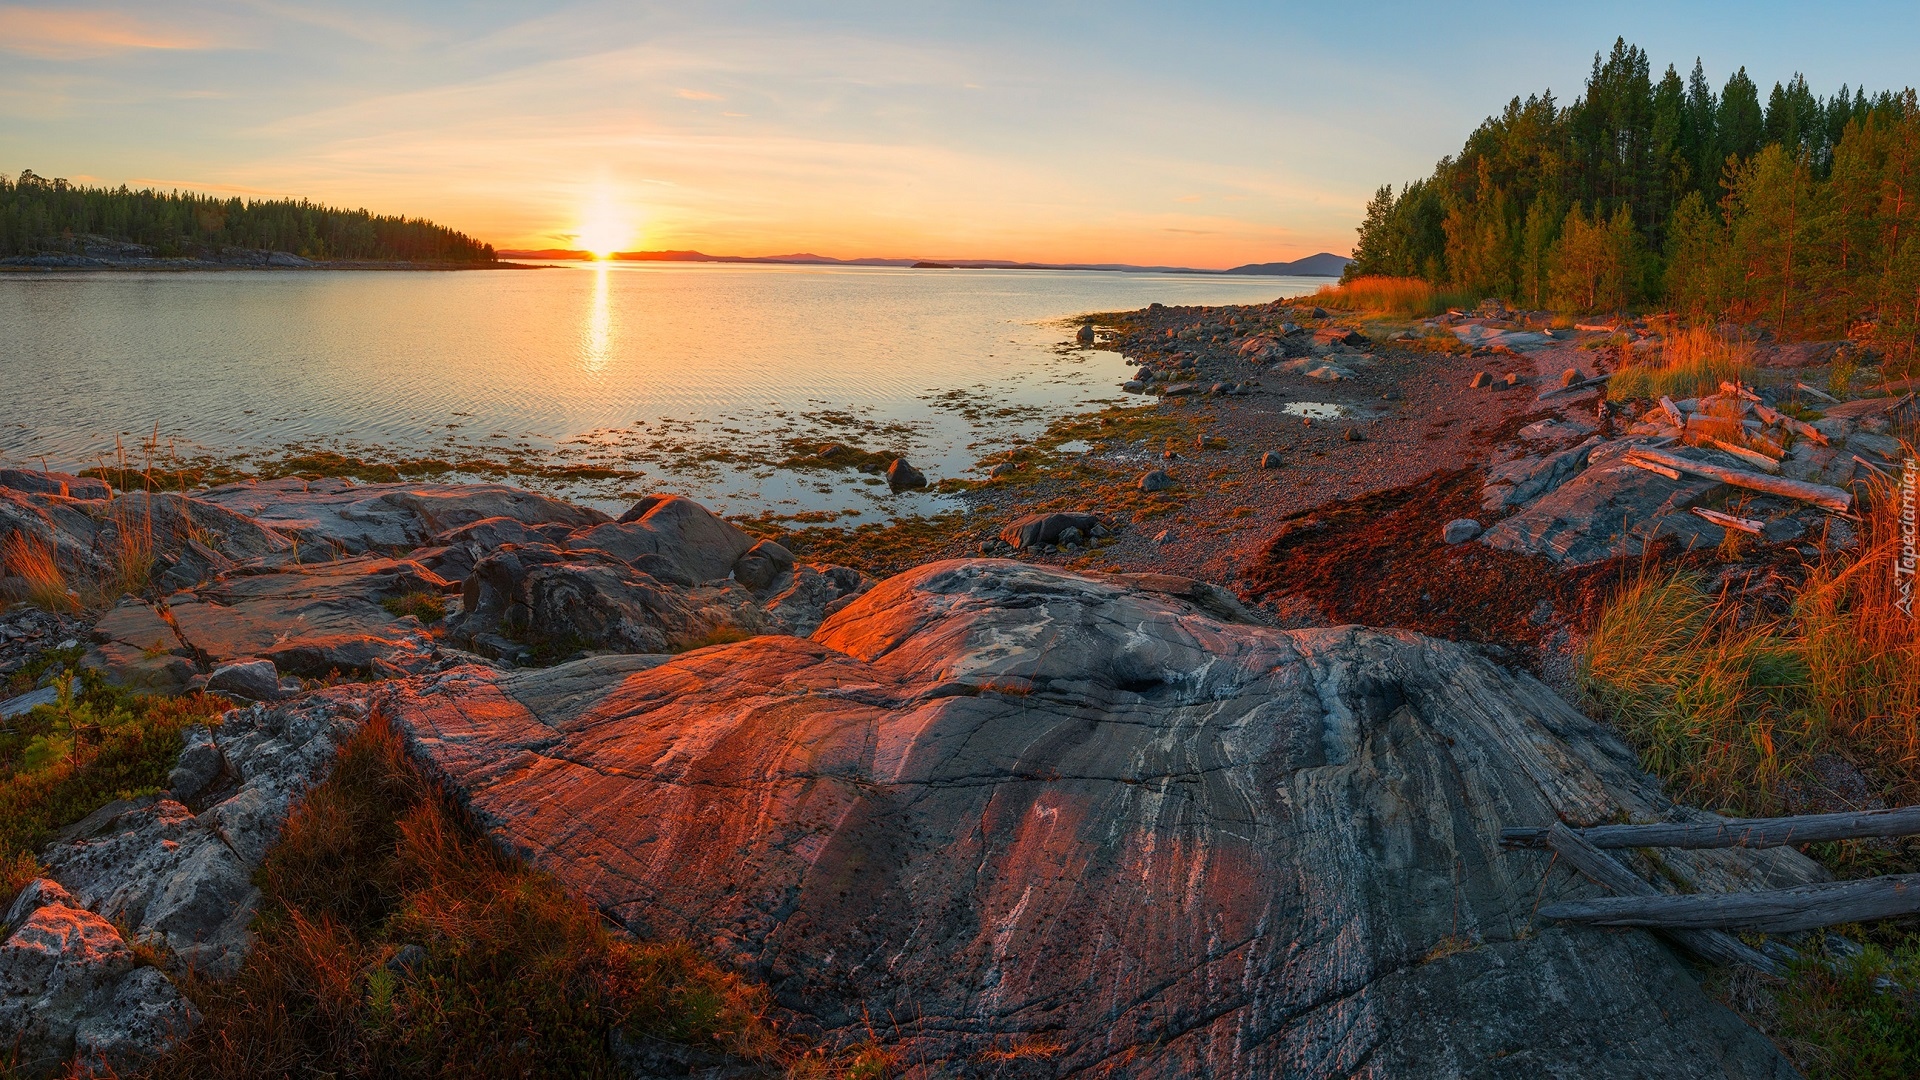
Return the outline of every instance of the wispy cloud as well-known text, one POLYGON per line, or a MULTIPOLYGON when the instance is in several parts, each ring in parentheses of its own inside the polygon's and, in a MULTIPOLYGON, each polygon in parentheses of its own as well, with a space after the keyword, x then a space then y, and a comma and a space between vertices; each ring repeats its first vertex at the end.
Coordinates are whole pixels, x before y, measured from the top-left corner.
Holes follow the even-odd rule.
POLYGON ((675 96, 682 99, 696 101, 720 101, 726 99, 721 95, 697 90, 681 88, 675 91, 675 96))
POLYGON ((0 50, 46 59, 64 60, 93 58, 133 50, 193 50, 217 47, 220 43, 208 34, 151 26, 120 12, 57 10, 17 6, 0 6, 0 50))

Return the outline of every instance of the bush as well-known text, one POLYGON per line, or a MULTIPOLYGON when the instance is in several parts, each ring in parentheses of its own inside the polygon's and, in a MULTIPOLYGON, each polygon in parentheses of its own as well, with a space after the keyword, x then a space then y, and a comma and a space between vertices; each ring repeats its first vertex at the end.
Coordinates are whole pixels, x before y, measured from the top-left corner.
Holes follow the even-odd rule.
POLYGON ((1477 297, 1465 291, 1442 291, 1423 279, 1406 277, 1364 276, 1340 284, 1324 286, 1310 298, 1324 307, 1410 317, 1424 317, 1443 313, 1451 308, 1467 309, 1477 303, 1477 297))

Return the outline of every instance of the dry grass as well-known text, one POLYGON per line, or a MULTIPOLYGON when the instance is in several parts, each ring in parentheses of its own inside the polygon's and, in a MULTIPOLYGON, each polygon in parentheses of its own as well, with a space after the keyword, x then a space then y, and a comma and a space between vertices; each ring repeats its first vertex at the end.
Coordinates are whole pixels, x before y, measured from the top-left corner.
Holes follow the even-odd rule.
POLYGON ((150 581, 155 561, 155 547, 151 508, 145 504, 139 513, 125 508, 126 503, 117 501, 111 513, 117 539, 110 550, 109 575, 100 587, 101 599, 109 603, 123 595, 137 593, 145 589, 150 581))
POLYGON ((70 590, 65 574, 58 565, 51 546, 38 538, 17 530, 0 545, 0 563, 4 563, 7 574, 23 579, 28 601, 43 610, 58 612, 79 610, 81 606, 78 596, 70 590))
POLYGON ((1703 326, 1672 330, 1662 338, 1659 353, 1643 362, 1638 358, 1631 359, 1613 374, 1606 393, 1614 400, 1697 397, 1715 391, 1721 382, 1751 382, 1754 369, 1754 342, 1737 334, 1703 326))
POLYGON ((1884 482, 1868 498, 1864 534, 1856 551, 1824 555, 1785 616, 1766 619, 1703 591, 1697 578, 1685 573, 1644 575, 1624 588, 1598 622, 1581 663, 1582 688, 1609 713, 1639 749, 1646 766, 1696 803, 1750 813, 1780 810, 1782 785, 1819 753, 1834 752, 1872 767, 1908 802, 1920 792, 1920 623, 1897 607, 1893 567, 1900 543, 1897 493, 1884 482))
POLYGON ((1466 292, 1442 291, 1423 279, 1382 276, 1365 276, 1349 282, 1323 287, 1309 299, 1324 307, 1414 317, 1425 317, 1443 313, 1450 308, 1470 308, 1477 300, 1466 292))

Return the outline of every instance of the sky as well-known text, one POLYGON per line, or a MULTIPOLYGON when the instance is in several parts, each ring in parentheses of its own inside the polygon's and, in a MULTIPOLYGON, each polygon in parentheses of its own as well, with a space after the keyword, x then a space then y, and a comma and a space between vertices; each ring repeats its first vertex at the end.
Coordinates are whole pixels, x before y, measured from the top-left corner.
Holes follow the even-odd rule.
POLYGON ((1716 86, 1743 65, 1764 90, 1800 71, 1823 96, 1844 82, 1874 89, 1912 85, 1920 21, 1908 3, 1346 3, 760 2, 303 3, 292 0, 147 0, 141 3, 0 3, 0 172, 256 196, 289 196, 432 219, 506 248, 592 246, 758 255, 806 251, 839 257, 993 258, 1221 267, 1349 250, 1365 202, 1379 185, 1419 178, 1511 97, 1550 88, 1565 102, 1577 97, 1595 54, 1622 36, 1685 73, 1698 55, 1716 86))

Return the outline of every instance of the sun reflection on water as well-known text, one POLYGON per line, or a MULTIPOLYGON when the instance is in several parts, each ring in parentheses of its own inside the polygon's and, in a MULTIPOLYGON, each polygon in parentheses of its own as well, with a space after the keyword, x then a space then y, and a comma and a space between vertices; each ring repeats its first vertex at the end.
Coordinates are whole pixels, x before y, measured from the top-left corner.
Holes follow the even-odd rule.
POLYGON ((603 261, 594 267, 595 281, 592 302, 582 336, 582 366, 587 373, 599 373, 608 366, 611 356, 612 327, 609 300, 609 267, 603 261))

